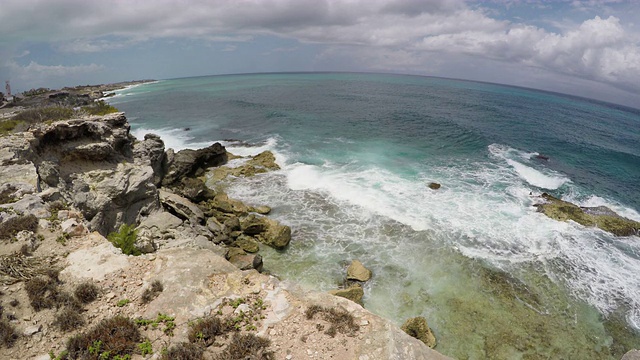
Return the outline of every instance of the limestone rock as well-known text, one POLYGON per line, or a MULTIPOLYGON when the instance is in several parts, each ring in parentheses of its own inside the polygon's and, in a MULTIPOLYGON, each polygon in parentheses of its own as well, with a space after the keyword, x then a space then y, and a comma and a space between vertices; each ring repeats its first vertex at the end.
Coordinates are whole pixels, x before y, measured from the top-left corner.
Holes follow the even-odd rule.
POLYGON ((62 230, 64 233, 75 237, 84 235, 88 232, 84 225, 80 222, 73 218, 71 218, 62 222, 61 225, 62 230))
POLYGON ((156 186, 160 186, 163 177, 166 171, 167 161, 164 144, 160 137, 154 134, 146 134, 143 141, 136 142, 133 146, 133 154, 135 161, 142 164, 151 166, 154 172, 154 183, 156 186))
POLYGON ((216 218, 212 217, 211 217, 207 219, 206 224, 206 225, 211 232, 216 236, 220 235, 220 234, 224 233, 223 229, 224 227, 225 226, 219 223, 216 218))
POLYGON ((270 213, 271 212, 271 208, 268 206, 266 206, 262 205, 264 206, 259 206, 251 208, 251 211, 262 215, 266 215, 270 213))
POLYGON ((424 317, 414 317, 416 318, 411 318, 405 321, 401 328, 404 331, 411 336, 425 343, 428 347, 433 348, 436 346, 436 340, 431 330, 428 326, 427 321, 424 317))
POLYGON ((640 222, 634 221, 623 217, 606 207, 602 206, 594 208, 584 207, 580 207, 574 204, 556 198, 544 192, 541 196, 546 202, 535 205, 538 211, 553 219, 561 221, 566 221, 571 220, 585 226, 594 226, 618 236, 628 236, 635 235, 640 233, 640 222))
POLYGON ((201 209, 196 205, 187 199, 178 195, 170 193, 160 189, 159 194, 161 203, 172 211, 178 216, 186 220, 188 219, 193 223, 203 223, 205 216, 201 209))
POLYGON ((640 360, 640 350, 633 349, 635 350, 631 350, 624 354, 621 360, 640 360))
POLYGON ((240 254, 229 257, 229 262, 241 270, 249 270, 254 269, 261 272, 263 268, 263 263, 261 255, 257 254, 246 254, 242 255, 240 254))
POLYGON ((267 225, 267 227, 265 231, 255 236, 259 241, 274 248, 279 249, 283 249, 288 246, 291 239, 291 229, 289 226, 283 225, 272 219, 264 218, 267 225))
POLYGON ((281 168, 275 163, 275 157, 271 151, 265 151, 253 157, 247 162, 251 165, 263 167, 270 170, 277 170, 281 168))
POLYGON ((179 180, 181 181, 175 183, 172 189, 175 193, 180 195, 196 203, 210 199, 212 199, 215 197, 215 193, 205 185, 203 181, 197 178, 183 178, 179 180))
POLYGON ((168 169, 166 174, 162 181, 162 185, 167 186, 172 184, 182 178, 195 175, 198 169, 204 169, 208 167, 217 166, 226 163, 227 157, 225 148, 220 143, 216 143, 208 147, 197 150, 186 149, 175 153, 173 157, 167 159, 168 163, 168 169))
POLYGON ((234 244, 249 253, 255 253, 259 251, 259 246, 258 242, 251 237, 245 235, 241 235, 235 240, 234 244))
POLYGON ((224 228, 225 232, 230 233, 234 231, 239 231, 241 227, 239 219, 236 217, 231 217, 224 221, 224 228))
POLYGON ((371 271, 365 267, 361 262, 357 260, 353 260, 347 270, 347 280, 354 280, 364 282, 368 281, 372 275, 371 271))
POLYGON ((45 218, 51 215, 43 201, 40 197, 36 195, 29 194, 22 197, 23 198, 9 205, 15 211, 19 213, 26 214, 32 214, 39 218, 45 218))
POLYGON ((362 306, 363 306, 362 299, 364 295, 364 292, 361 286, 357 285, 344 289, 333 290, 329 291, 330 294, 348 299, 362 306))
POLYGON ((241 231, 248 235, 255 235, 264 232, 267 228, 268 224, 265 218, 259 217, 251 214, 246 217, 241 219, 240 222, 241 231))

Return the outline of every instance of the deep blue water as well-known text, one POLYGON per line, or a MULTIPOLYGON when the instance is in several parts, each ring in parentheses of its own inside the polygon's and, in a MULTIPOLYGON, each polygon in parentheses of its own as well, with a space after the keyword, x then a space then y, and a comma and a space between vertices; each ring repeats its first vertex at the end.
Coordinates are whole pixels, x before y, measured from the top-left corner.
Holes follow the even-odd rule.
MULTIPOLYGON (((441 339, 440 351, 456 356, 511 358, 509 350, 487 353, 488 334, 462 339, 453 324, 461 310, 450 305, 460 303, 485 310, 469 322, 490 320, 486 332, 495 333, 512 305, 482 305, 491 298, 472 270, 478 265, 506 271, 549 298, 540 313, 557 311, 561 305, 573 309, 573 317, 554 317, 556 331, 576 320, 572 332, 585 334, 604 331, 600 322, 619 312, 630 327, 640 328, 640 237, 615 238, 604 232, 575 224, 552 221, 535 211, 536 196, 544 191, 585 206, 607 205, 628 218, 640 219, 640 111, 558 94, 492 84, 413 76, 323 73, 319 74, 274 74, 219 76, 166 80, 125 90, 109 101, 126 113, 136 134, 159 132, 169 148, 198 147, 224 139, 229 151, 246 155, 265 150, 273 150, 283 170, 229 184, 228 194, 251 203, 266 203, 274 208, 273 216, 292 226, 295 235, 289 250, 283 253, 265 251, 266 266, 278 274, 322 290, 334 288, 342 276, 341 262, 357 257, 372 268, 376 277, 366 287, 365 306, 400 323, 405 317, 425 314, 441 339), (432 180, 444 185, 435 192, 426 186, 432 180), (556 290, 568 297, 559 306, 556 290), (538 153, 549 157, 548 161, 535 158, 538 153), (232 139, 253 144, 249 148, 232 139), (460 286, 468 289, 468 293, 459 293, 460 286)), ((555 344, 535 350, 540 354, 569 354, 590 335, 575 335, 565 344, 555 344)), ((526 324, 514 324, 514 334, 529 331, 526 324)))

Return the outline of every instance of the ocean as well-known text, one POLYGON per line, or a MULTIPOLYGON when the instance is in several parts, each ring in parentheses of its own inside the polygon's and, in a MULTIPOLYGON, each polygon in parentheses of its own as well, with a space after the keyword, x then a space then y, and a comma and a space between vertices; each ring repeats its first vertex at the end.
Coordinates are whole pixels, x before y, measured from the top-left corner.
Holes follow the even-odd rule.
POLYGON ((158 81, 121 90, 108 101, 126 114, 138 139, 151 132, 162 136, 168 149, 199 148, 218 141, 237 155, 251 155, 270 149, 283 169, 251 178, 230 180, 224 184, 229 195, 251 204, 272 206, 272 217, 292 227, 293 239, 287 251, 261 250, 267 270, 281 278, 298 282, 306 288, 323 291, 337 288, 343 281, 346 266, 353 258, 362 261, 375 275, 365 286, 364 307, 399 324, 409 317, 425 315, 438 340, 437 351, 459 359, 619 359, 625 351, 640 347, 640 236, 616 237, 598 229, 549 219, 534 208, 542 191, 583 206, 608 206, 623 216, 640 222, 640 110, 559 94, 493 84, 417 76, 338 73, 288 73, 198 77, 158 81), (431 181, 443 185, 438 191, 428 188, 431 181))

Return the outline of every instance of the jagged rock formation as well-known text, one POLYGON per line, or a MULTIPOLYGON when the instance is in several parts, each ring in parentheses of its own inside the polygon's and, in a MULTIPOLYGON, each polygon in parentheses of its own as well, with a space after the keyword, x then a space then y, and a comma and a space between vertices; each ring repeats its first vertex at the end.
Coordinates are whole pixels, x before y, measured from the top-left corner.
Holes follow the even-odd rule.
POLYGON ((556 220, 563 221, 571 220, 585 226, 592 227, 594 226, 618 236, 628 236, 640 234, 640 223, 623 217, 619 215, 612 210, 604 206, 594 207, 580 207, 574 204, 556 198, 544 192, 540 197, 546 201, 540 204, 536 204, 538 211, 543 213, 549 217, 556 220))

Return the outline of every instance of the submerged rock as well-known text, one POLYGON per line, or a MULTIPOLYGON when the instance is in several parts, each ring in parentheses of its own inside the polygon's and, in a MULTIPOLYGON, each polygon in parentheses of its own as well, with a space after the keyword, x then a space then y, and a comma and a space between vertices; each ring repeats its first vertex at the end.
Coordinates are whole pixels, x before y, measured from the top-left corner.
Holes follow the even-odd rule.
POLYGON ((622 217, 609 208, 602 206, 592 208, 588 207, 580 207, 574 204, 556 198, 544 192, 541 196, 546 202, 535 205, 539 211, 551 218, 556 220, 563 221, 571 220, 585 226, 594 226, 618 236, 628 236, 640 234, 640 222, 635 221, 622 217))
POLYGON ((372 277, 372 272, 364 266, 361 262, 357 260, 353 260, 347 270, 347 280, 354 280, 364 282, 368 281, 372 277))
POLYGON ((359 285, 355 285, 345 289, 332 290, 328 292, 333 295, 345 298, 354 302, 362 306, 363 305, 362 299, 364 295, 364 289, 359 285))
POLYGON ((441 184, 433 182, 432 182, 428 184, 428 187, 431 189, 436 190, 440 188, 441 186, 441 184))
POLYGON ((401 329, 408 334, 413 337, 425 343, 428 347, 433 348, 436 346, 436 339, 428 325, 427 321, 424 317, 420 317, 410 318, 402 325, 401 329))

